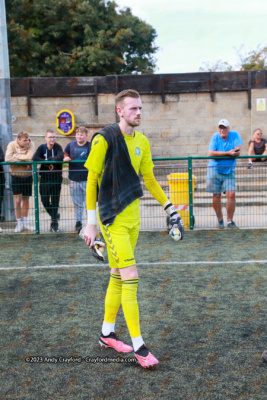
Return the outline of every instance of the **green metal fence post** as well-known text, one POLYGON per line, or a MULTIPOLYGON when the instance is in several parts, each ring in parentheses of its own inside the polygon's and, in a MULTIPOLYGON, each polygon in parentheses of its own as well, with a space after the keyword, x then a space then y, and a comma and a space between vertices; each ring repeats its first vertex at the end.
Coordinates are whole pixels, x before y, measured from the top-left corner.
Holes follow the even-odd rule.
POLYGON ((194 229, 194 225, 193 206, 193 191, 192 172, 192 157, 188 157, 188 170, 189 188, 189 215, 190 221, 189 219, 190 225, 190 230, 192 230, 194 229))
POLYGON ((33 162, 33 172, 34 190, 34 196, 35 214, 35 221, 36 233, 38 234, 40 233, 39 222, 39 213, 38 194, 38 176, 37 163, 35 162, 33 162))

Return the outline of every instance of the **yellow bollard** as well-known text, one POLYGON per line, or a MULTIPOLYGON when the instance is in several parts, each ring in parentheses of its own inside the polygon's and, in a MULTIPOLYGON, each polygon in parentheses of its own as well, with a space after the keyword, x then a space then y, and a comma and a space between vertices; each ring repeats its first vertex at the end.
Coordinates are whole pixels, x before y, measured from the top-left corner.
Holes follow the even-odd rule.
MULTIPOLYGON (((190 228, 189 200, 189 177, 188 173, 173 173, 167 176, 170 189, 170 200, 175 207, 179 213, 183 221, 185 229, 190 228)), ((197 179, 193 174, 192 176, 192 196, 194 196, 194 186, 197 179)))

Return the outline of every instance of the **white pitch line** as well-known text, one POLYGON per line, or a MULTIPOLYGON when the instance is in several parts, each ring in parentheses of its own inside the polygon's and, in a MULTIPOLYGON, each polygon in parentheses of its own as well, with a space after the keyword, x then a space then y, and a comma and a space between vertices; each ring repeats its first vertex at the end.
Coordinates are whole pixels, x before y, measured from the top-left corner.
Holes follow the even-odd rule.
POLYGON ((0 268, 0 272, 2 270, 16 270, 35 269, 44 269, 69 268, 89 267, 96 267, 94 266, 100 267, 104 266, 106 267, 110 265, 106 264, 79 264, 77 265, 62 265, 44 266, 32 266, 14 267, 6 267, 8 268, 3 267, 0 268))
MULTIPOLYGON (((148 263, 150 262, 137 263, 137 266, 145 265, 150 266, 175 265, 185 265, 214 264, 250 264, 254 263, 258 264, 267 263, 267 260, 248 260, 244 261, 203 261, 181 262, 154 262, 148 263)), ((36 269, 50 269, 71 268, 94 267, 108 267, 110 264, 86 264, 68 265, 64 265, 44 266, 34 266, 12 267, 1 267, 0 270, 15 270, 36 269)))

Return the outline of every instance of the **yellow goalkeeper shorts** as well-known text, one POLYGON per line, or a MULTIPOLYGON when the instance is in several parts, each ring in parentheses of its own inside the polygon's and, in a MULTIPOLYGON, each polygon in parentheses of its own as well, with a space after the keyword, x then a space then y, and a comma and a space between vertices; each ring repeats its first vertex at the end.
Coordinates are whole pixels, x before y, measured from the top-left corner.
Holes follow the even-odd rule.
POLYGON ((100 226, 106 245, 108 256, 109 264, 110 268, 125 268, 136 264, 134 253, 139 234, 140 225, 140 221, 139 212, 137 213, 139 218, 130 218, 133 217, 131 211, 131 204, 120 214, 116 216, 115 220, 113 224, 109 226, 105 226, 100 221, 100 226))

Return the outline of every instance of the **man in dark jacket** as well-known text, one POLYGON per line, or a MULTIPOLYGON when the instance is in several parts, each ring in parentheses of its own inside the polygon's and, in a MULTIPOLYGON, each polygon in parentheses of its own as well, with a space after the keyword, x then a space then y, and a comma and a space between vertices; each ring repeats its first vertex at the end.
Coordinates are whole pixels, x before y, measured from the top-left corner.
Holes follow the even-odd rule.
MULTIPOLYGON (((58 223, 60 216, 58 212, 62 180, 62 163, 51 164, 41 164, 40 173, 40 193, 42 204, 51 218, 51 224, 50 231, 59 232, 58 223)), ((63 161, 63 149, 56 141, 56 134, 51 130, 47 130, 45 138, 46 142, 38 147, 33 157, 33 161, 63 161)))

